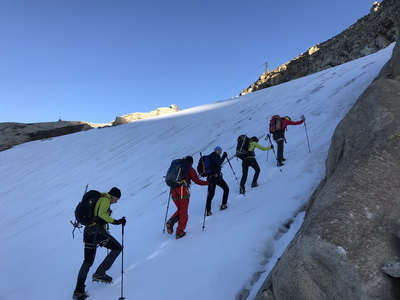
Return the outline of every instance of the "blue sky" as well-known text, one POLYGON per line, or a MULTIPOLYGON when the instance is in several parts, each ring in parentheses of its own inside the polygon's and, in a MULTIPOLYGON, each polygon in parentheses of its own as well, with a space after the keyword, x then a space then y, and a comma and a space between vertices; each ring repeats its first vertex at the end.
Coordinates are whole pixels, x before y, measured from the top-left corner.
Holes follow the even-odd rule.
POLYGON ((369 12, 373 0, 329 1, 205 0, 198 1, 170 0, 141 1, 129 0, 0 0, 0 99, 1 103, 0 122, 41 122, 62 120, 78 120, 102 123, 110 122, 117 116, 135 112, 145 112, 174 104, 183 109, 236 96, 256 80, 265 69, 264 63, 268 61, 269 69, 273 69, 302 53, 315 44, 325 41, 347 28, 369 12))

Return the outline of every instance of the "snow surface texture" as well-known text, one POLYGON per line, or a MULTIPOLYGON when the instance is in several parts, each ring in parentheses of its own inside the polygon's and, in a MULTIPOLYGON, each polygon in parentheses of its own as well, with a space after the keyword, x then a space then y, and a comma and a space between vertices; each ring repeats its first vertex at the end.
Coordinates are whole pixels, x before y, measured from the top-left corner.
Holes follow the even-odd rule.
MULTIPOLYGON (((182 111, 175 114, 140 121, 116 127, 91 130, 49 140, 30 142, 0 153, 0 185, 1 202, 0 221, 2 246, 0 250, 1 264, 0 299, 70 299, 76 282, 76 277, 83 259, 82 234, 76 230, 74 240, 71 235, 74 210, 84 191, 85 186, 105 192, 115 185, 122 190, 122 199, 112 207, 115 219, 126 215, 124 262, 124 295, 126 299, 207 300, 234 299, 244 287, 250 290, 250 299, 254 298, 261 284, 300 226, 304 215, 300 214, 288 233, 277 239, 279 228, 292 218, 304 206, 324 175, 327 152, 334 129, 391 56, 393 46, 377 53, 319 73, 243 96, 182 111), (238 180, 241 176, 241 162, 234 157, 237 136, 243 133, 260 137, 260 145, 270 145, 264 138, 270 117, 275 114, 288 115, 295 121, 305 114, 311 149, 309 154, 304 125, 288 127, 285 149, 286 165, 277 169, 273 151, 255 151, 261 168, 258 188, 249 188, 254 171, 249 171, 246 197, 238 194, 238 183, 228 163, 223 166, 224 177, 230 187, 228 210, 219 211, 222 195, 219 187, 212 203, 213 216, 206 218, 205 229, 202 229, 207 187, 192 185, 187 236, 178 240, 163 231, 169 192, 163 179, 172 159, 192 155, 197 163, 200 152, 207 154, 219 145, 228 153, 238 180), (251 281, 257 272, 263 273, 257 282, 251 281)), ((98 248, 96 259, 86 283, 91 299, 119 299, 121 291, 121 259, 119 258, 108 273, 115 281, 110 285, 91 282, 90 277, 106 254, 105 248, 98 248)), ((111 226, 111 233, 121 242, 121 226, 111 226)), ((176 210, 171 200, 168 217, 176 210)))

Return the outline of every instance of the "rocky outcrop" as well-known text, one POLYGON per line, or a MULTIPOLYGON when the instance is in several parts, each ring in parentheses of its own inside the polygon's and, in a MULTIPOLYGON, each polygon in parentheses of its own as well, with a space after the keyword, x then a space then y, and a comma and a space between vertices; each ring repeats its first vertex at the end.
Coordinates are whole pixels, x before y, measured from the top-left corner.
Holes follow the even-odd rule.
POLYGON ((111 125, 116 126, 124 124, 143 119, 152 117, 171 113, 179 111, 179 109, 177 105, 172 105, 168 108, 166 107, 158 108, 155 110, 148 113, 139 113, 141 112, 129 114, 118 117, 116 117, 115 121, 111 125))
POLYGON ((81 131, 91 129, 92 127, 86 123, 82 122, 74 122, 60 121, 58 122, 27 123, 0 123, 0 151, 6 150, 16 145, 31 141, 50 138, 56 137, 81 131))
POLYGON ((241 95, 247 94, 258 90, 282 83, 318 72, 356 59, 376 52, 386 47, 393 42, 397 41, 400 35, 400 1, 396 0, 384 0, 380 3, 374 2, 370 14, 362 18, 338 35, 329 40, 311 47, 308 51, 288 62, 271 71, 262 74, 258 80, 249 87, 242 91, 241 95))
POLYGON ((394 48, 392 57, 382 70, 379 75, 360 97, 335 131, 326 163, 326 177, 311 199, 303 225, 269 275, 255 299, 259 300, 288 299, 400 299, 400 286, 397 279, 382 272, 381 267, 393 268, 394 263, 387 265, 387 261, 398 261, 400 256, 400 241, 398 237, 400 216, 400 42, 394 48))
POLYGON ((0 123, 0 151, 6 150, 16 145, 35 140, 46 139, 95 128, 97 128, 120 125, 147 118, 170 113, 179 111, 178 106, 172 105, 168 108, 166 107, 160 108, 148 113, 136 113, 125 115, 121 117, 116 117, 115 121, 111 123, 99 124, 80 121, 64 121, 52 122, 30 123, 13 123, 15 122, 0 123))

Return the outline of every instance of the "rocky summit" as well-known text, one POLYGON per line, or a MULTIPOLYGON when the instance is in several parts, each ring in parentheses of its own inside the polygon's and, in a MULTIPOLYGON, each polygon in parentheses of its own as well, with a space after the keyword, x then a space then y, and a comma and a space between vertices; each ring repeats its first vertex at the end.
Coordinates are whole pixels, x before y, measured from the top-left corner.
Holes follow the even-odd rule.
POLYGON ((380 3, 374 1, 369 14, 360 19, 346 30, 327 41, 318 44, 308 49, 308 51, 273 70, 262 74, 256 82, 246 89, 241 92, 241 96, 246 94, 262 89, 315 73, 356 59, 376 52, 386 47, 399 39, 400 33, 400 1, 396 0, 384 0, 380 3))

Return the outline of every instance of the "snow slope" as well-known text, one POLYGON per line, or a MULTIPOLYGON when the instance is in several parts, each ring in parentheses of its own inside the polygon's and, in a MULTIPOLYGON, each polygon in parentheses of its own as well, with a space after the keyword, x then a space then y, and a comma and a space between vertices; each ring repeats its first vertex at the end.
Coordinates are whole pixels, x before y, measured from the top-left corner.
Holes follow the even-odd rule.
MULTIPOLYGON (((277 238, 280 227, 292 219, 305 204, 324 175, 327 152, 334 129, 390 57, 393 45, 377 53, 319 73, 243 96, 117 127, 91 130, 48 140, 31 142, 0 153, 0 187, 1 267, 0 300, 27 299, 70 299, 75 285, 77 273, 83 260, 82 234, 76 231, 74 240, 71 234, 74 208, 81 198, 86 184, 91 188, 106 192, 115 185, 122 190, 122 199, 112 207, 115 219, 126 215, 124 262, 124 296, 128 299, 209 300, 234 299, 243 287, 249 289, 252 300, 260 285, 301 224, 303 214, 298 215, 290 231, 281 238, 277 238), (200 153, 209 153, 218 145, 228 152, 237 180, 241 178, 241 162, 233 158, 237 135, 243 134, 260 136, 260 145, 269 145, 264 139, 269 119, 274 114, 288 115, 297 121, 303 113, 307 118, 307 128, 312 150, 309 154, 304 126, 288 126, 285 149, 286 163, 281 172, 276 166, 273 151, 255 151, 261 168, 258 188, 250 188, 253 169, 249 171, 246 196, 238 195, 238 183, 228 163, 223 166, 224 177, 230 187, 228 210, 219 211, 222 194, 218 187, 213 202, 213 216, 207 217, 204 232, 202 228, 207 188, 193 184, 186 237, 177 240, 163 231, 169 193, 163 178, 172 159, 193 155, 196 166, 200 153), (263 272, 259 280, 253 280, 253 274, 263 272)), ((87 281, 87 289, 92 299, 119 299, 121 291, 121 261, 120 257, 107 273, 114 278, 114 284, 106 285, 87 281)), ((99 248, 89 278, 106 253, 105 249, 99 248)), ((111 233, 121 241, 121 226, 111 226, 111 233)), ((175 206, 171 200, 168 217, 174 212, 175 206)))

